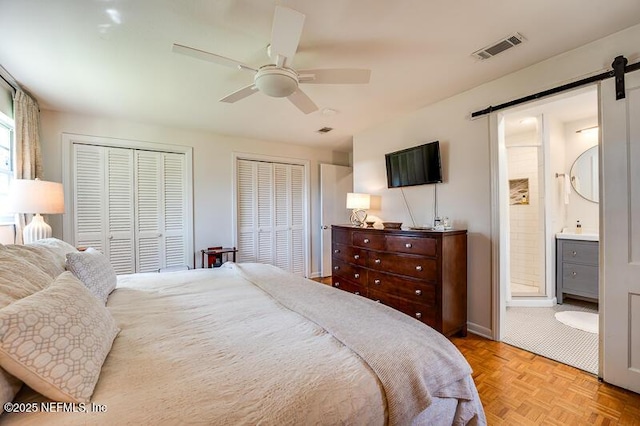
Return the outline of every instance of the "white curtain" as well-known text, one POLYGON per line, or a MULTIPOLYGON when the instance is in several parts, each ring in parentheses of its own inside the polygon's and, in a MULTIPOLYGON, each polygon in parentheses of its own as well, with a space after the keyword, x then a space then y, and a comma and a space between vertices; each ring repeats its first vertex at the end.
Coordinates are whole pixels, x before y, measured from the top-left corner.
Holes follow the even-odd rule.
MULTIPOLYGON (((29 179, 42 178, 42 157, 41 153, 39 129, 39 109, 37 101, 20 89, 18 87, 14 99, 15 129, 16 163, 15 177, 19 179, 29 179)), ((22 244, 22 230, 26 224, 26 216, 20 213, 16 222, 16 244, 22 244)))

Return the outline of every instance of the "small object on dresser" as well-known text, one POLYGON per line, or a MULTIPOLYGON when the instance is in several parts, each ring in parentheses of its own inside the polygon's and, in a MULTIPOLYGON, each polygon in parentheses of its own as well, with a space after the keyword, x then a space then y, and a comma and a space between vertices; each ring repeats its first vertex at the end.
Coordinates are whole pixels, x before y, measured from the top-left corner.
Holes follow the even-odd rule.
POLYGON ((366 224, 368 228, 373 228, 375 223, 375 221, 365 221, 366 224))
POLYGON ((402 222, 382 222, 384 229, 400 229, 402 225, 402 222))
POLYGON ((582 232, 582 226, 579 220, 578 220, 576 224, 576 234, 581 234, 582 232))

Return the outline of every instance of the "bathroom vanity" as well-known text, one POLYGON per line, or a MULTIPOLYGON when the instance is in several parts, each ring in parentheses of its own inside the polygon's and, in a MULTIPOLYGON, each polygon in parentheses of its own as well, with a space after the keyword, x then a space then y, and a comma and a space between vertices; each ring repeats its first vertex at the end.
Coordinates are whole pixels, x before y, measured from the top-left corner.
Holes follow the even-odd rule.
POLYGON ((597 234, 579 234, 561 233, 556 235, 556 294, 558 303, 562 304, 565 295, 572 295, 598 302, 598 285, 599 243, 597 234))

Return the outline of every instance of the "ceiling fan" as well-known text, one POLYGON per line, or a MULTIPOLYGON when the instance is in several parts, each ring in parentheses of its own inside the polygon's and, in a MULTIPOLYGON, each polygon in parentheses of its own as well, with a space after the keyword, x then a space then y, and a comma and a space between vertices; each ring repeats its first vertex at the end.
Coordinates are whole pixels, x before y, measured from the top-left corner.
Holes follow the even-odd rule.
POLYGON ((272 28, 271 44, 267 47, 267 55, 274 62, 255 68, 229 58, 205 51, 175 43, 173 45, 173 52, 222 65, 238 68, 240 70, 249 71, 255 74, 253 83, 222 98, 220 102, 233 103, 245 98, 259 91, 271 97, 286 97, 299 109, 304 113, 308 114, 318 109, 317 105, 300 89, 299 84, 364 84, 369 82, 371 70, 362 69, 316 69, 296 70, 290 67, 298 46, 304 23, 305 15, 292 9, 280 6, 276 6, 272 28))

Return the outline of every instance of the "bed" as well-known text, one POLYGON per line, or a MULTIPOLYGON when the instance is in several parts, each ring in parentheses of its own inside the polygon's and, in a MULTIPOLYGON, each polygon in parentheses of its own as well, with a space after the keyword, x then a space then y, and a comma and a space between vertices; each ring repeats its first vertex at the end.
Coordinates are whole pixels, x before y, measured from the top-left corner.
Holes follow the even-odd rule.
MULTIPOLYGON (((59 398, 44 397, 53 390, 37 382, 43 377, 19 377, 41 392, 23 386, 0 419, 3 424, 170 424, 185 423, 229 425, 250 424, 450 425, 483 425, 487 422, 466 360, 448 340, 424 324, 381 304, 293 275, 269 265, 225 263, 221 268, 118 276, 116 288, 103 296, 90 288, 91 276, 81 280, 94 293, 88 303, 101 314, 89 314, 95 322, 86 327, 114 336, 103 348, 91 338, 89 342, 105 354, 91 390, 83 386, 84 396, 69 399, 65 404, 51 405, 50 400, 65 400, 70 393, 56 394, 59 398)), ((28 249, 13 247, 22 260, 18 261, 10 246, 0 246, 0 365, 5 376, 23 375, 22 366, 10 360, 4 340, 11 340, 6 318, 10 311, 43 295, 35 304, 45 304, 54 298, 43 294, 54 289, 84 294, 84 287, 73 287, 76 279, 63 259, 68 256, 84 256, 62 242, 50 241, 28 249), (18 294, 1 297, 11 283, 35 276, 42 281, 18 294), (44 252, 55 266, 45 267, 44 252), (35 265, 35 252, 40 255, 39 265, 35 265)), ((77 296, 66 302, 65 313, 84 298, 77 296)), ((83 359, 72 365, 100 363, 83 359)), ((13 319, 13 329, 24 328, 13 319)), ((31 323, 32 313, 22 321, 31 323)))

